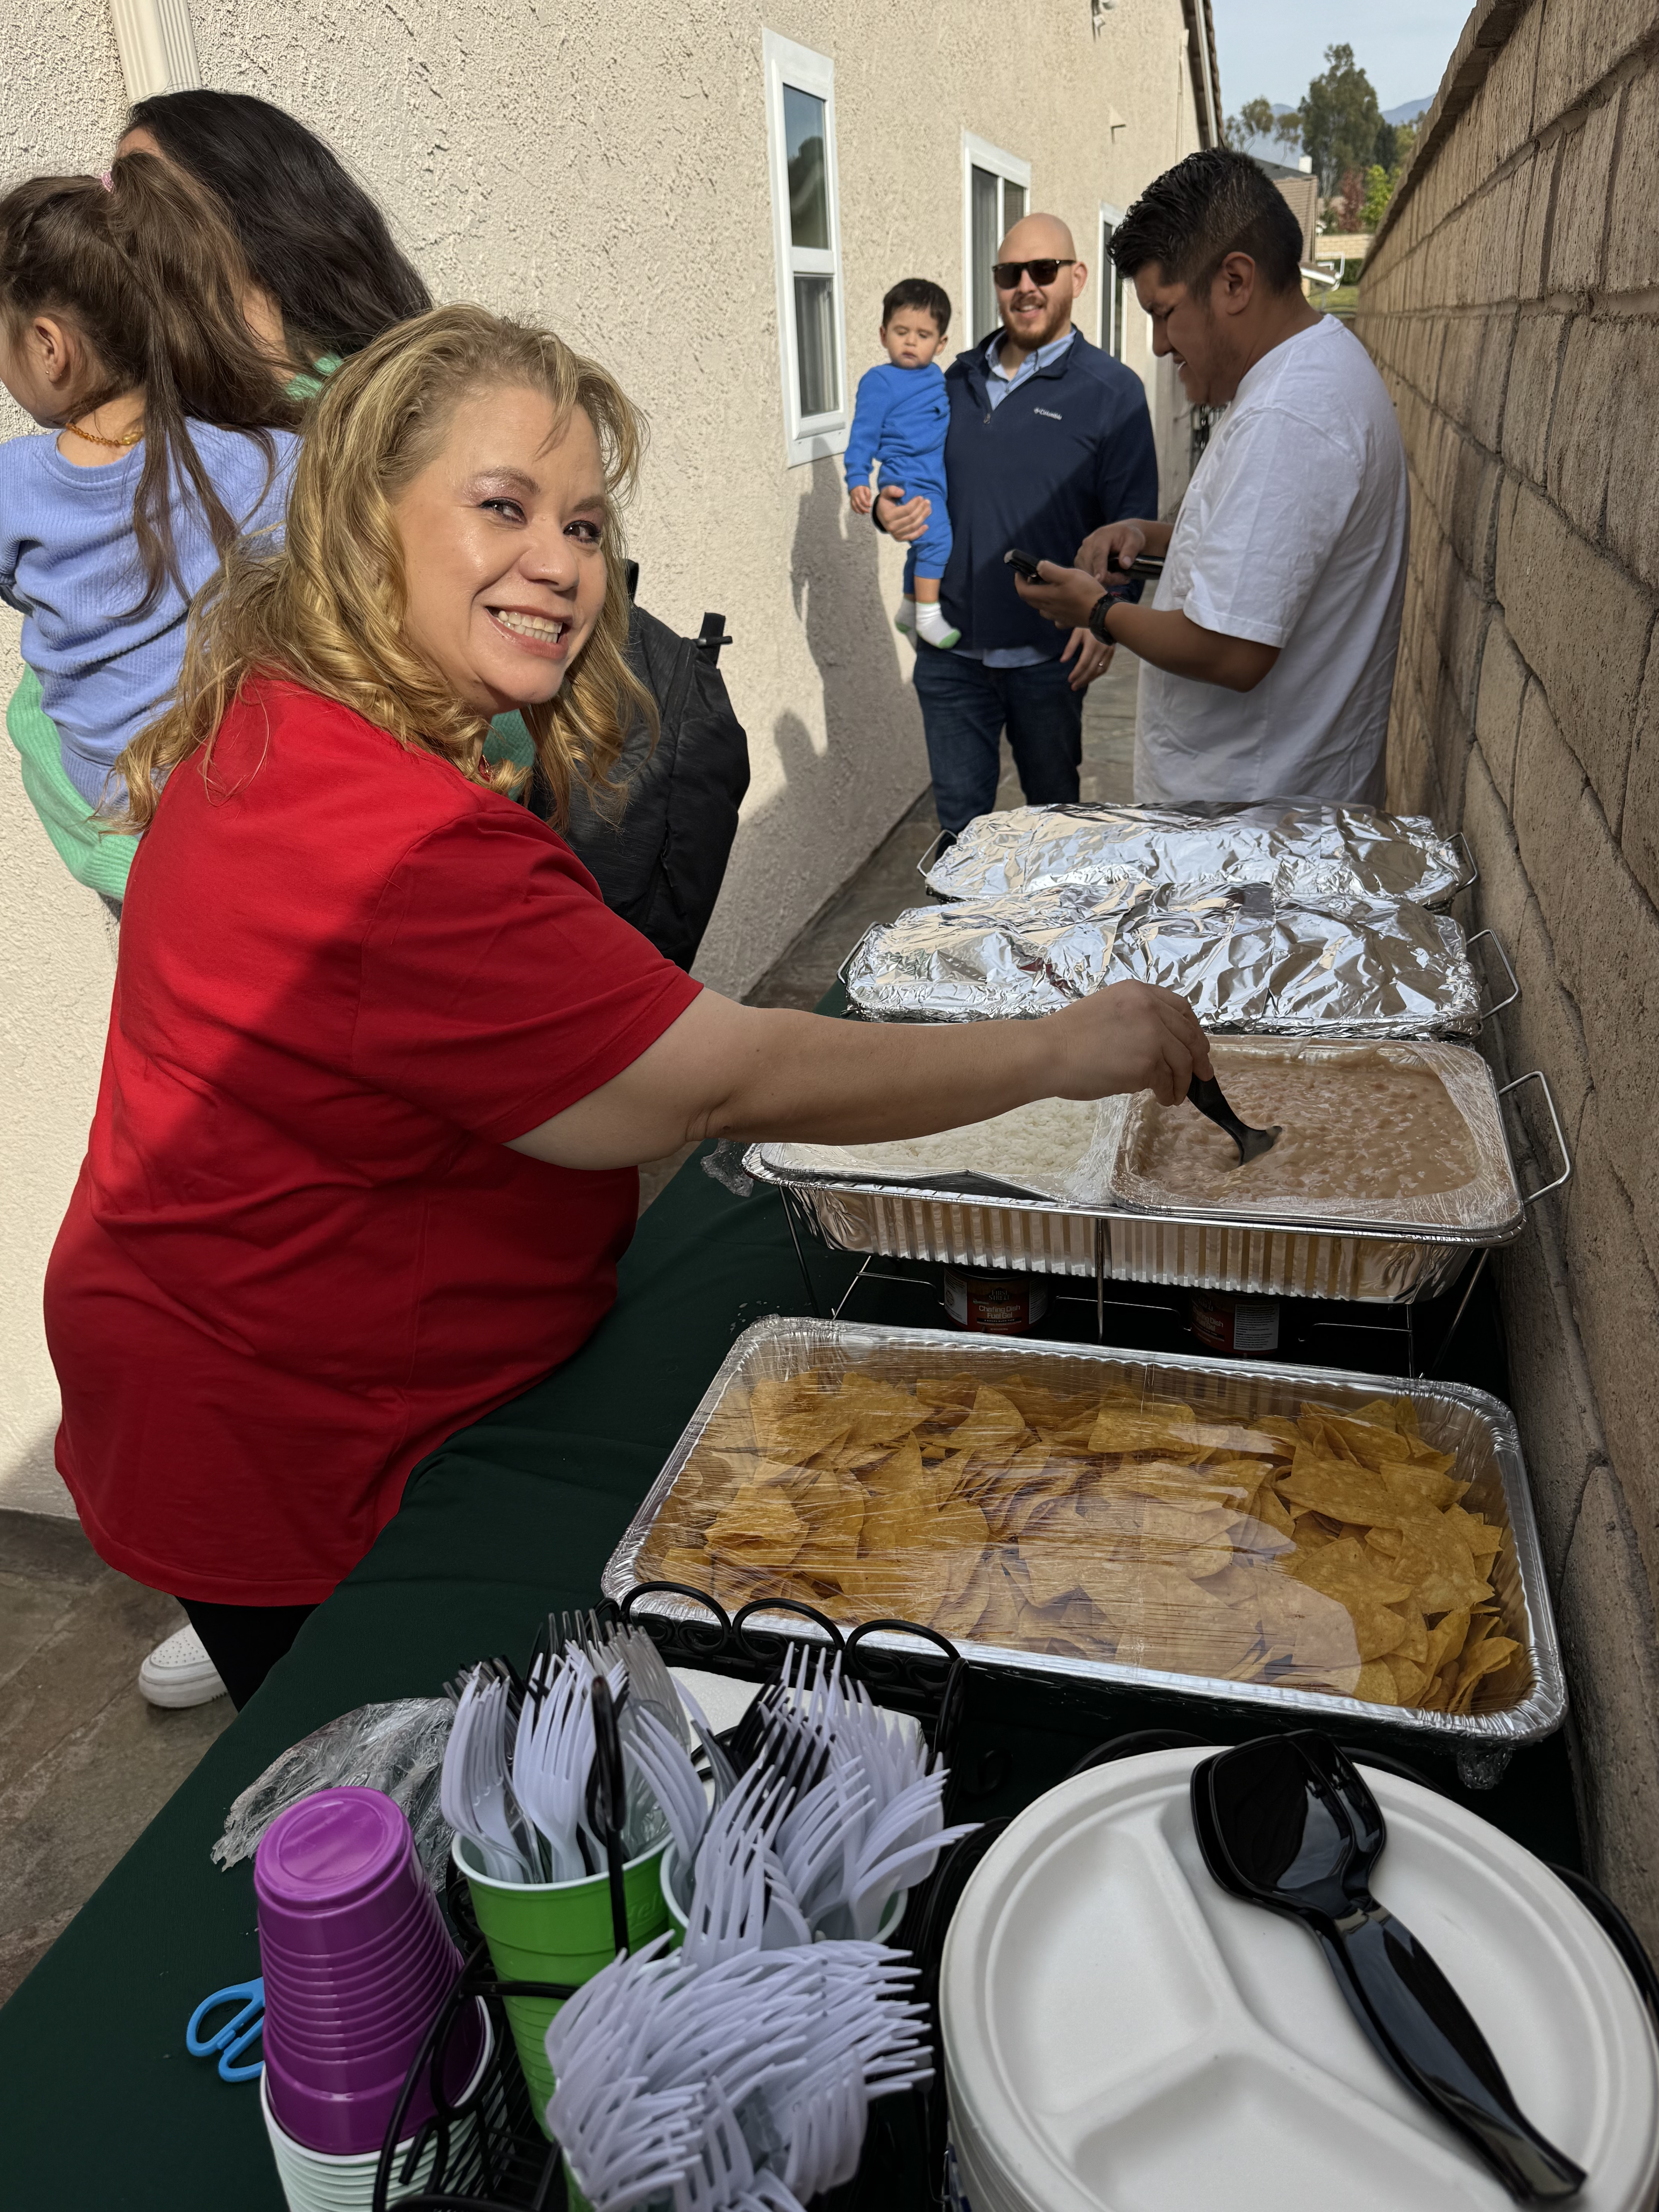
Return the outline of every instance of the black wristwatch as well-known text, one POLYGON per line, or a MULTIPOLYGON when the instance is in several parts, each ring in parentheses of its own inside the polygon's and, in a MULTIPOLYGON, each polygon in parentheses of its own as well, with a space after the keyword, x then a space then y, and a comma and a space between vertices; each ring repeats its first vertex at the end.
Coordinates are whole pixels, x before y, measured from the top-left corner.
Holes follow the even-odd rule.
POLYGON ((1107 626, 1107 617, 1111 609, 1120 603, 1109 592, 1103 591, 1090 611, 1087 625, 1091 634, 1103 644, 1113 647, 1116 642, 1107 626))

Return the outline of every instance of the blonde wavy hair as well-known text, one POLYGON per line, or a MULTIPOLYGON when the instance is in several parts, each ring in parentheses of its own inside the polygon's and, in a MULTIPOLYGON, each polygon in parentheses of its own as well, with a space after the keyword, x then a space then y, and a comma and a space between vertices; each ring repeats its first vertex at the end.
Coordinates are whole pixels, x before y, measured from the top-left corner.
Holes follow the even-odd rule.
POLYGON ((403 635, 407 601, 404 551, 393 509, 398 498, 440 448, 457 404, 476 392, 519 386, 544 394, 560 421, 582 411, 599 437, 607 499, 603 541, 607 586, 599 619, 552 700, 520 708, 562 825, 575 778, 613 808, 618 795, 609 774, 636 716, 655 730, 655 703, 625 661, 629 611, 618 515, 635 482, 645 442, 644 421, 608 373, 549 332, 510 322, 475 306, 447 306, 391 328, 331 375, 319 402, 296 461, 283 547, 273 552, 238 545, 193 605, 181 678, 170 710, 132 740, 117 764, 129 794, 122 830, 143 830, 153 817, 163 778, 197 753, 206 777, 218 726, 251 677, 283 675, 361 714, 411 747, 448 759, 469 779, 507 793, 525 778, 525 768, 484 758, 489 719, 459 699, 403 635))

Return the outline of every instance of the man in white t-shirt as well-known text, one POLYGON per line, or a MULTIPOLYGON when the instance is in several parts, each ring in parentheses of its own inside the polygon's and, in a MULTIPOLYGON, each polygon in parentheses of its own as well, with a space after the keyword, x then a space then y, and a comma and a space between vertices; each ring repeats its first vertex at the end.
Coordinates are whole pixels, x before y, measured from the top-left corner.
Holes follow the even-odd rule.
POLYGON ((1065 629, 1087 623, 1102 640, 1125 645, 1141 659, 1133 789, 1142 804, 1299 799, 1378 804, 1383 799, 1383 757, 1405 579, 1408 502, 1405 457, 1392 404, 1368 354, 1341 323, 1313 309, 1301 292, 1299 226, 1268 178, 1247 157, 1216 149, 1193 155, 1154 182, 1115 233, 1110 252, 1152 320, 1154 353, 1173 356, 1192 404, 1231 406, 1212 434, 1175 521, 1120 520, 1086 538, 1072 570, 1042 562, 1040 582, 1018 584, 1022 597, 1065 629), (1144 550, 1165 561, 1152 604, 1133 606, 1105 588, 1144 550))

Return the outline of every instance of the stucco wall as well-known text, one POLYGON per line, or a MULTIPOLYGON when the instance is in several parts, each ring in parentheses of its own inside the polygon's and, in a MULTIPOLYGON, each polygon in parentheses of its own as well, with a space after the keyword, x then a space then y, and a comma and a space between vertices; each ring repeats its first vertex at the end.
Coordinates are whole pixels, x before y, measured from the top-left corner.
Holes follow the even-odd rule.
MULTIPOLYGON (((927 781, 908 655, 890 628, 902 559, 870 526, 850 520, 837 465, 785 467, 762 58, 762 26, 835 59, 849 374, 872 362, 882 291, 900 275, 930 274, 947 285, 963 324, 962 133, 967 130, 1031 163, 1031 204, 1062 213, 1092 263, 1102 202, 1126 208, 1146 181, 1198 143, 1181 0, 1142 0, 1108 13, 1097 36, 1086 0, 967 10, 951 0, 799 0, 772 13, 746 0, 663 7, 635 0, 501 0, 482 16, 434 0, 348 6, 343 0, 196 0, 191 10, 203 82, 277 100, 327 137, 365 177, 434 292, 544 319, 611 364, 653 419, 653 447, 630 532, 645 605, 693 630, 706 607, 725 611, 735 641, 723 667, 752 742, 755 784, 699 973, 724 989, 744 990, 874 846, 927 781)), ((0 1503, 61 1504, 48 1454, 57 1407, 37 1316, 41 1269, 73 1177, 93 1097, 112 962, 100 907, 65 875, 23 801, 9 747, 0 757, 0 975, 5 1027, 0 1077, 0 1503)), ((6 174, 104 167, 124 110, 121 74, 104 8, 88 0, 27 9, 11 0, 0 95, 6 174)), ((1166 509, 1184 484, 1188 426, 1167 362, 1154 374, 1141 315, 1130 301, 1129 355, 1153 395, 1166 509)), ((0 682, 9 694, 15 625, 0 634, 0 682)), ((1099 298, 1091 277, 1079 318, 1097 336, 1099 298)), ((25 427, 0 398, 0 435, 25 427)))
MULTIPOLYGON (((1659 1662, 1653 1625, 1659 1568, 1659 1129, 1652 1087, 1659 1052, 1659 465, 1652 416, 1659 292, 1658 11, 1650 0, 1504 0, 1472 15, 1394 210, 1366 264, 1356 327, 1382 367, 1400 411, 1413 477, 1411 570, 1390 736, 1391 794, 1465 830, 1480 866, 1480 914, 1512 950, 1524 994, 1502 1021, 1502 1049, 1514 1074, 1541 1066, 1558 1101, 1577 1166, 1571 1183, 1540 1205, 1502 1269, 1513 1380, 1571 1672, 1582 1793, 1599 1868, 1654 1943, 1659 1937, 1659 1662)), ((1540 1115, 1528 1108, 1536 1160, 1553 1150, 1540 1115)))

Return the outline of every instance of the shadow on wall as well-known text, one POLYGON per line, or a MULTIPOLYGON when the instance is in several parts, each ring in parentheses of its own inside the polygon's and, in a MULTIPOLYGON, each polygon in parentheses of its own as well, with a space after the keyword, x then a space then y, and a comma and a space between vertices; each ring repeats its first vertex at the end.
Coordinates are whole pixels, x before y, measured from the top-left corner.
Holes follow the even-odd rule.
MULTIPOLYGON (((802 926, 882 839, 927 782, 919 711, 909 680, 909 648, 897 639, 883 592, 879 539, 872 524, 850 514, 840 465, 828 459, 813 464, 799 510, 791 553, 790 597, 821 685, 823 738, 818 740, 801 714, 791 707, 776 715, 771 731, 781 787, 744 816, 726 882, 744 915, 739 933, 760 932, 768 919, 791 913, 802 926), (781 835, 787 811, 793 833, 781 835)), ((746 988, 785 949, 781 942, 767 946, 752 973, 726 975, 738 947, 720 939, 720 913, 710 926, 715 957, 697 974, 719 974, 721 988, 746 988)))

